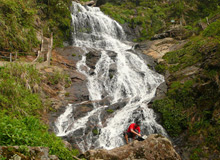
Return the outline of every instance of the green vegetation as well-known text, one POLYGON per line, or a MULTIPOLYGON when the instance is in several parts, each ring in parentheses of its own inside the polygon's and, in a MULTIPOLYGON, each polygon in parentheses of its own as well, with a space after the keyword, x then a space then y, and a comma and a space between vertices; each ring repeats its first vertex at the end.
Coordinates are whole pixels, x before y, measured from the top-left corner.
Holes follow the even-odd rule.
POLYGON ((39 88, 40 78, 40 74, 35 70, 33 66, 24 66, 17 64, 13 64, 15 65, 10 65, 1 69, 0 76, 0 105, 1 109, 6 109, 7 114, 8 113, 13 113, 18 116, 31 114, 32 115, 37 114, 38 110, 42 109, 42 103, 38 94, 37 93, 39 88))
POLYGON ((48 0, 44 1, 24 0, 16 0, 12 1, 8 0, 0 0, 0 38, 1 36, 0 43, 0 51, 16 51, 29 52, 33 48, 38 46, 40 42, 38 41, 36 36, 37 32, 43 30, 45 36, 50 37, 50 32, 54 32, 54 45, 58 46, 62 45, 63 41, 69 39, 70 25, 71 20, 70 17, 70 13, 69 8, 71 0, 48 0))
POLYGON ((98 135, 99 133, 98 128, 97 130, 96 128, 92 130, 93 135, 98 135))
POLYGON ((113 113, 115 111, 112 109, 107 109, 106 111, 109 113, 113 113))
POLYGON ((1 108, 0 117, 0 145, 12 146, 17 145, 21 146, 25 150, 25 146, 42 146, 50 148, 50 154, 55 154, 61 159, 72 159, 72 153, 67 149, 64 146, 61 139, 52 134, 48 133, 48 127, 39 120, 42 116, 43 110, 47 110, 49 106, 42 102, 40 95, 42 78, 41 80, 41 74, 36 70, 34 66, 26 65, 14 64, 14 63, 5 67, 1 67, 0 78, 0 110, 1 108))
POLYGON ((210 1, 200 1, 196 0, 192 1, 184 0, 177 0, 173 1, 169 0, 147 0, 149 1, 143 0, 128 0, 120 1, 110 0, 106 0, 106 3, 100 7, 105 14, 109 15, 120 23, 122 24, 127 23, 130 27, 139 31, 140 36, 133 41, 141 41, 146 39, 150 39, 155 33, 158 33, 168 28, 172 25, 170 20, 174 20, 176 24, 180 24, 184 25, 187 30, 194 33, 198 33, 198 29, 196 26, 197 22, 206 17, 211 16, 219 9, 220 2, 216 0, 210 1))
POLYGON ((65 88, 69 87, 71 84, 71 80, 67 74, 61 72, 61 71, 56 70, 52 73, 47 73, 46 75, 48 82, 48 84, 53 85, 55 85, 59 83, 64 84, 65 88))
POLYGON ((220 14, 217 14, 210 17, 213 21, 205 30, 200 32, 197 36, 191 37, 182 49, 168 53, 162 58, 166 60, 155 68, 162 73, 167 69, 171 75, 169 77, 169 87, 166 98, 153 102, 153 108, 162 114, 163 125, 171 136, 176 137, 185 132, 185 140, 188 146, 192 149, 190 157, 191 160, 201 159, 201 157, 209 158, 211 156, 220 154, 220 140, 219 136, 220 130, 220 118, 219 114, 220 108, 220 102, 219 100, 220 92, 219 88, 220 84, 220 66, 219 68, 220 60, 220 34, 219 30, 220 26, 220 21, 214 18, 220 14))
POLYGON ((154 109, 155 109, 163 115, 163 125, 171 136, 178 136, 183 130, 187 128, 187 115, 183 113, 189 108, 194 106, 194 97, 192 97, 193 93, 192 87, 193 81, 186 81, 185 83, 181 84, 181 83, 177 81, 172 83, 165 99, 160 100, 156 100, 153 104, 154 109))

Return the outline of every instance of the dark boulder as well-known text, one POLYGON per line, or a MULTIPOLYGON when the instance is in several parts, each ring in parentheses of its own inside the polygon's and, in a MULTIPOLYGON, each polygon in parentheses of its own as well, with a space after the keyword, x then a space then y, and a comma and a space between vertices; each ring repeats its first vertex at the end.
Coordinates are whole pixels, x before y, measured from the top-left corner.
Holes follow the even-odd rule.
POLYGON ((99 51, 91 51, 87 53, 86 56, 86 65, 91 68, 94 69, 95 69, 95 66, 98 61, 99 60, 101 56, 101 52, 99 51))

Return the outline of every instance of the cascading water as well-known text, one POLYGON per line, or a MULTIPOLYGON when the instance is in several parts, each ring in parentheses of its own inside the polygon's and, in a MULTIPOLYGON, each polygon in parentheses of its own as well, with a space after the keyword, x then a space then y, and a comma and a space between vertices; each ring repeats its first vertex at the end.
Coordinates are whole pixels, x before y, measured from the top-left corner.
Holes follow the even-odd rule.
POLYGON ((144 60, 139 57, 133 52, 128 50, 132 47, 124 43, 125 35, 123 29, 118 23, 102 13, 99 8, 93 7, 83 6, 73 1, 72 8, 72 17, 74 29, 73 37, 74 41, 74 45, 84 48, 85 51, 93 49, 97 50, 101 53, 100 58, 97 62, 94 71, 86 65, 86 55, 82 56, 82 60, 77 65, 78 70, 86 76, 88 80, 87 86, 90 94, 90 99, 93 103, 93 110, 89 112, 86 116, 76 119, 75 118, 73 112, 81 105, 68 105, 65 112, 56 120, 57 136, 63 136, 67 137, 71 135, 76 135, 77 131, 78 140, 76 142, 82 151, 92 148, 102 148, 111 149, 122 145, 125 143, 123 133, 131 122, 133 122, 135 118, 139 118, 142 122, 141 128, 142 134, 160 133, 166 136, 166 132, 164 130, 155 120, 155 115, 152 109, 148 109, 147 105, 154 96, 156 91, 156 88, 164 81, 162 76, 151 70, 147 66, 144 60), (108 99, 110 105, 104 105, 101 103, 103 99, 108 99), (94 130, 90 129, 90 126, 95 126, 96 132, 100 132, 94 136, 94 130), (105 115, 106 111, 113 112, 110 117, 105 115), (110 73, 113 67, 114 72, 110 73))

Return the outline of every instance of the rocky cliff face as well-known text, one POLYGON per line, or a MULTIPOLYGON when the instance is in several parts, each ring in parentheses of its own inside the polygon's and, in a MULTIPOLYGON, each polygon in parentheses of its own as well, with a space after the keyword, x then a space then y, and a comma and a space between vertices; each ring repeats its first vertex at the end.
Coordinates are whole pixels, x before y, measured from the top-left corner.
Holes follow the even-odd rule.
POLYGON ((168 139, 164 137, 159 135, 153 134, 143 141, 135 141, 127 145, 121 146, 121 147, 110 150, 98 149, 100 150, 90 150, 83 154, 86 159, 92 160, 99 159, 109 160, 113 159, 118 160, 139 160, 143 159, 148 160, 168 160, 166 159, 173 160, 181 160, 180 156, 177 153, 174 149, 171 143, 168 139))

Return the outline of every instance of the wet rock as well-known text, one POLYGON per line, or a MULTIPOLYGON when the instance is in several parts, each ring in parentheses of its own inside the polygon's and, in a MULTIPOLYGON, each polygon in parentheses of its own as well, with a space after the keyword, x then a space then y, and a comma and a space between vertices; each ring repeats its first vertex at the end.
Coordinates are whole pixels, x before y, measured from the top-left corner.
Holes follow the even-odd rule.
POLYGON ((75 108, 74 106, 73 114, 75 120, 76 118, 76 120, 82 117, 83 117, 89 112, 93 110, 93 105, 91 104, 83 104, 79 105, 78 104, 75 108))
POLYGON ((114 63, 110 65, 109 68, 109 77, 111 80, 117 71, 117 65, 114 63))
POLYGON ((128 100, 126 99, 124 100, 122 100, 122 101, 108 106, 103 110, 101 115, 100 116, 100 117, 102 124, 106 125, 105 124, 106 120, 111 117, 112 117, 112 113, 113 113, 118 110, 119 110, 125 106, 128 102, 128 100))
POLYGON ((166 82, 164 82, 160 84, 157 89, 156 92, 155 97, 150 101, 152 102, 156 100, 158 100, 163 99, 166 95, 168 88, 166 82))
POLYGON ((105 106, 105 105, 109 106, 110 105, 111 97, 105 96, 107 97, 103 97, 103 99, 95 103, 98 104, 101 106, 105 106))
POLYGON ((80 59, 81 61, 81 58, 84 53, 84 52, 80 47, 72 46, 66 46, 68 47, 60 48, 56 48, 54 51, 58 53, 58 55, 64 56, 65 59, 68 60, 68 61, 60 62, 58 63, 64 63, 64 64, 66 63, 71 65, 75 65, 76 61, 77 63, 80 59), (69 63, 67 62, 70 61, 75 62, 73 63, 69 63))
POLYGON ((105 159, 103 160, 111 159, 120 160, 124 159, 135 160, 135 159, 156 160, 160 159, 161 160, 168 160, 166 159, 173 160, 181 160, 180 156, 178 154, 173 147, 171 142, 166 138, 162 136, 155 134, 149 136, 146 140, 142 141, 135 141, 127 145, 126 145, 110 150, 98 149, 100 150, 90 150, 84 153, 84 157, 87 159, 91 160, 96 159, 105 159))
POLYGON ((82 136, 83 130, 83 128, 81 128, 77 130, 72 133, 74 136, 78 137, 82 136))
POLYGON ((113 51, 107 51, 108 56, 109 56, 114 62, 117 56, 117 53, 113 51))
POLYGON ((95 66, 97 62, 100 58, 101 56, 101 52, 99 51, 94 51, 96 50, 92 51, 91 51, 86 54, 86 65, 91 68, 94 69, 95 69, 95 66))

